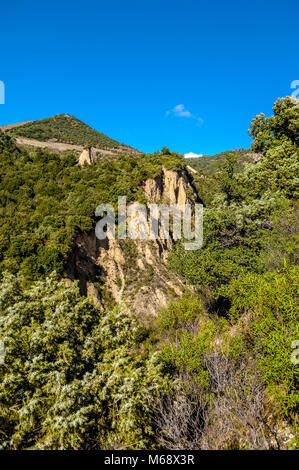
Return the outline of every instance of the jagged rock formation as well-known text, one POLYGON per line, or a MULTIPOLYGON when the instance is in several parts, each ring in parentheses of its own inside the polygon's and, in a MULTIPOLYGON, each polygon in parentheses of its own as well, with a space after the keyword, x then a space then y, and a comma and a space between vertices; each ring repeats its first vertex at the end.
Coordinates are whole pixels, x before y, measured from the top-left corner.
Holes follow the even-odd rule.
POLYGON ((157 314, 160 308, 165 305, 170 298, 182 295, 182 282, 173 274, 168 271, 166 263, 171 243, 167 240, 144 241, 120 240, 109 240, 101 241, 96 238, 94 231, 90 232, 78 235, 72 254, 69 260, 67 272, 69 279, 73 280, 78 279, 81 293, 90 297, 96 303, 100 303, 106 308, 111 308, 117 303, 130 314, 134 314, 146 323, 148 319, 157 314))
POLYGON ((164 166, 162 174, 153 179, 149 179, 144 182, 143 187, 144 193, 149 202, 157 202, 162 201, 169 204, 178 204, 181 208, 188 202, 195 202, 197 197, 195 191, 190 182, 187 174, 185 170, 177 171, 166 169, 164 166))
POLYGON ((91 148, 88 148, 83 150, 79 157, 78 163, 81 167, 82 166, 86 163, 90 165, 92 162, 92 157, 91 148))
POLYGON ((163 185, 162 180, 162 175, 159 175, 155 178, 151 179, 147 179, 143 184, 143 190, 145 195, 149 202, 153 202, 155 203, 160 201, 162 197, 162 189, 163 185))
MULTIPOLYGON (((95 303, 100 303, 106 308, 110 308, 117 303, 130 314, 138 316, 145 324, 153 316, 157 314, 161 307, 165 306, 168 300, 182 294, 183 285, 179 278, 167 268, 167 260, 172 243, 171 239, 158 238, 154 240, 121 240, 115 239, 97 240, 94 231, 79 234, 76 238, 72 254, 69 260, 67 272, 69 279, 78 279, 82 294, 91 296, 95 303)), ((144 193, 149 202, 164 202, 182 204, 196 200, 196 194, 188 179, 188 174, 183 170, 178 172, 164 168, 162 173, 153 179, 146 180, 143 184, 144 193)))

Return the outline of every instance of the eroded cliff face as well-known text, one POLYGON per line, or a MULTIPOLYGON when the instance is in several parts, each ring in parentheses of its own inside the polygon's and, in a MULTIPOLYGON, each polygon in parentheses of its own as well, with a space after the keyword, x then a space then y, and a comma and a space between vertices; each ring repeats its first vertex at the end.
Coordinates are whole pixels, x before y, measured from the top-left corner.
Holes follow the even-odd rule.
POLYGON ((170 204, 178 204, 181 208, 188 202, 195 202, 197 197, 195 191, 190 182, 187 172, 184 170, 179 171, 169 170, 163 167, 162 174, 153 179, 149 179, 144 182, 143 187, 144 193, 149 202, 164 202, 170 204))
MULTIPOLYGON (((105 308, 112 308, 117 303, 129 314, 133 314, 146 324, 172 298, 182 295, 183 285, 180 279, 167 268, 167 260, 173 241, 169 239, 158 238, 154 240, 121 240, 115 239, 97 240, 94 230, 79 234, 76 238, 72 254, 69 260, 67 271, 69 279, 73 280, 78 279, 81 293, 90 297, 96 303, 100 304, 105 308)), ((188 179, 188 175, 185 171, 177 172, 163 168, 161 175, 143 182, 143 189, 148 202, 175 203, 181 206, 187 202, 195 202, 196 194, 188 179)))
POLYGON ((92 152, 91 149, 84 149, 80 155, 79 158, 78 163, 81 167, 82 166, 86 163, 90 166, 93 160, 92 156, 92 152))
POLYGON ((129 314, 133 314, 140 318, 144 323, 157 314, 161 307, 166 305, 168 300, 182 294, 182 283, 175 274, 169 272, 166 263, 171 244, 170 240, 155 240, 151 241, 143 240, 108 240, 102 241, 97 239, 94 231, 79 234, 76 239, 72 254, 69 259, 67 270, 68 278, 72 280, 78 279, 81 294, 89 296, 95 304, 100 304, 105 308, 112 308, 117 303, 129 314))

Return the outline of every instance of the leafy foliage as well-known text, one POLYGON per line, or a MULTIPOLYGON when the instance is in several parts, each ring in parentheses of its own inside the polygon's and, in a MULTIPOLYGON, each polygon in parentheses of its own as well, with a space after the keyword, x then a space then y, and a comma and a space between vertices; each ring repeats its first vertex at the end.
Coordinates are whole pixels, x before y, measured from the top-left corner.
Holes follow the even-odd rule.
POLYGON ((284 98, 281 98, 276 101, 273 108, 274 115, 270 117, 266 118, 263 113, 259 115, 252 121, 249 133, 254 140, 251 148, 255 151, 262 151, 264 152, 274 147, 279 146, 284 143, 288 142, 293 145, 298 146, 299 142, 298 130, 299 126, 299 104, 297 99, 292 97, 288 97, 284 98))
POLYGON ((0 297, 0 335, 5 345, 5 364, 0 365, 0 421, 1 435, 0 442, 2 448, 77 449, 94 449, 115 447, 148 448, 153 438, 150 416, 150 407, 165 385, 156 356, 145 357, 138 354, 138 339, 142 335, 136 322, 117 310, 104 313, 80 296, 77 287, 67 287, 53 275, 44 281, 40 281, 27 290, 22 287, 22 279, 9 276, 2 283, 0 297))
POLYGON ((193 373, 196 377, 197 382, 206 387, 208 378, 207 371, 204 365, 204 356, 208 351, 212 350, 212 344, 218 334, 226 329, 226 321, 222 319, 211 318, 205 311, 201 298, 191 294, 185 294, 177 301, 173 301, 168 304, 167 308, 161 310, 158 320, 156 335, 162 339, 162 343, 160 356, 164 371, 174 374, 193 373))
POLYGON ((242 172, 247 164, 252 163, 252 156, 249 150, 241 149, 237 149, 239 150, 227 151, 211 156, 203 155, 205 156, 189 159, 185 159, 187 165, 195 170, 198 173, 195 173, 189 169, 190 176, 192 176, 194 185, 201 199, 205 205, 209 205, 217 193, 220 189, 218 177, 222 170, 227 158, 232 158, 235 160, 234 171, 238 173, 242 172))
POLYGON ((298 378, 298 367, 290 360, 292 351, 291 345, 298 337, 298 277, 299 271, 297 267, 287 267, 279 272, 268 272, 263 275, 253 273, 243 274, 231 282, 227 290, 227 295, 231 300, 230 317, 234 322, 241 314, 246 315, 246 322, 241 329, 244 336, 243 352, 250 347, 258 358, 265 382, 284 413, 295 410, 299 402, 299 396, 297 392, 298 378))
POLYGON ((238 163, 237 167, 238 171, 242 171, 245 163, 250 163, 252 160, 248 154, 250 150, 242 149, 237 149, 239 150, 234 150, 222 152, 221 153, 209 156, 210 155, 203 155, 202 157, 192 158, 186 158, 185 162, 201 174, 208 176, 212 176, 221 170, 221 165, 225 162, 227 155, 232 154, 235 156, 238 163))
MULTIPOLYGON (((294 237, 294 233, 285 233, 281 230, 281 221, 287 211, 290 221, 296 219, 296 206, 293 202, 297 197, 299 166, 299 152, 297 146, 288 137, 278 140, 279 132, 276 138, 269 144, 262 157, 256 164, 247 165, 243 172, 238 173, 235 168, 238 160, 231 154, 227 155, 221 171, 217 177, 219 189, 205 210, 204 225, 204 248, 195 252, 184 252, 179 245, 171 260, 171 265, 185 277, 192 284, 204 283, 214 287, 218 287, 236 276, 241 268, 248 271, 252 270, 260 272, 267 270, 267 266, 265 253, 275 248, 277 244, 277 237, 273 235, 281 231, 280 243, 282 250, 294 237)), ((276 121, 283 121, 286 128, 294 129, 295 116, 299 115, 299 110, 290 99, 286 97, 283 107, 279 99, 274 107, 276 114, 274 118, 269 118, 274 128, 280 128, 276 121), (288 122, 286 116, 290 116, 288 122)), ((290 134, 295 143, 296 135, 292 130, 290 134)), ((252 129, 259 125, 255 119, 252 125, 252 129)), ((267 140, 268 131, 265 131, 264 140, 267 140)), ((255 134, 262 138, 260 131, 256 131, 255 134)), ((281 267, 284 255, 280 255, 281 267)), ((285 250, 284 256, 288 257, 289 253, 285 250)))
MULTIPOLYGON (((295 430, 298 401, 298 365, 291 362, 292 342, 298 339, 298 267, 298 208, 297 204, 298 192, 299 156, 298 146, 299 114, 298 102, 288 97, 275 102, 274 116, 267 118, 262 115, 253 120, 250 133, 254 139, 252 149, 256 152, 261 152, 261 158, 254 164, 247 164, 240 173, 237 166, 238 160, 234 154, 227 154, 221 169, 212 177, 218 182, 211 198, 207 198, 204 216, 204 245, 201 250, 186 252, 179 243, 170 257, 170 266, 183 276, 187 282, 209 293, 208 310, 226 317, 223 329, 217 332, 217 323, 212 315, 207 333, 204 326, 186 335, 183 328, 176 335, 177 341, 173 344, 166 343, 162 348, 164 360, 173 365, 177 373, 182 374, 182 364, 194 376, 206 372, 206 386, 200 395, 203 402, 212 400, 213 406, 203 409, 204 423, 199 445, 204 449, 207 444, 214 448, 262 448, 268 448, 284 446, 296 446, 295 440, 281 438, 280 422, 283 416, 295 430), (195 351, 199 354, 195 361, 199 370, 193 369, 193 345, 201 334, 204 339, 206 334, 208 341, 196 344, 195 351), (253 392, 261 398, 262 407, 252 399, 253 392), (239 385, 227 379, 231 376, 241 377, 239 385), (244 409, 244 404, 248 401, 251 411, 244 409), (239 396, 240 388, 248 382, 245 388, 239 396), (252 430, 251 438, 248 434, 249 425, 252 430), (225 374, 219 369, 224 365, 225 374), (222 429, 221 439, 217 430, 222 429), (227 420, 226 429, 222 424, 227 420), (230 415, 229 409, 235 411, 230 415)), ((180 379, 188 389, 188 383, 183 375, 180 379)))
POLYGON ((1 203, 0 242, 0 270, 8 270, 14 273, 20 272, 30 279, 37 279, 54 271, 62 272, 69 254, 75 236, 78 231, 89 230, 95 226, 94 211, 99 204, 106 203, 117 205, 118 196, 127 196, 127 202, 144 199, 141 182, 160 173, 163 165, 182 166, 182 158, 174 153, 167 155, 161 154, 137 156, 123 155, 113 161, 100 162, 94 165, 77 166, 75 156, 70 152, 65 152, 60 156, 38 148, 32 153, 19 151, 12 139, 5 134, 0 133, 0 199, 1 203))

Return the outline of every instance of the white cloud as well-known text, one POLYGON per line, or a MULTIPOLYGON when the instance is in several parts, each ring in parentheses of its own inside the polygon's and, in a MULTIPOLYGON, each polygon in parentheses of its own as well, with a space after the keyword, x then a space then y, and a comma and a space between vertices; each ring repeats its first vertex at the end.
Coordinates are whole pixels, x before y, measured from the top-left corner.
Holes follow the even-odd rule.
POLYGON ((185 117, 189 118, 193 116, 192 115, 190 111, 186 109, 185 108, 183 104, 178 104, 180 105, 176 105, 173 109, 173 112, 176 116, 181 117, 185 117))
POLYGON ((167 116, 170 115, 177 117, 191 118, 192 119, 196 121, 198 125, 202 124, 203 122, 202 118, 201 118, 197 116, 192 113, 187 109, 185 107, 183 104, 179 104, 175 106, 172 109, 167 111, 166 114, 167 116))
POLYGON ((193 152, 190 152, 183 155, 185 156, 183 157, 188 158, 198 158, 203 156, 203 154, 197 154, 193 152))

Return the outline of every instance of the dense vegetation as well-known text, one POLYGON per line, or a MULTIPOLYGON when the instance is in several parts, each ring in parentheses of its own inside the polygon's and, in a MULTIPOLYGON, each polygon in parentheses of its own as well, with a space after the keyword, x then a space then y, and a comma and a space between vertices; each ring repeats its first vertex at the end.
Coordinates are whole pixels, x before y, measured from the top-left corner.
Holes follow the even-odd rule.
POLYGON ((214 196, 220 189, 218 180, 218 176, 228 156, 234 156, 235 160, 234 172, 239 172, 243 171, 246 164, 253 163, 253 158, 258 156, 257 154, 253 154, 249 150, 241 149, 222 152, 218 154, 210 156, 205 155, 201 157, 185 159, 186 165, 194 169, 196 173, 189 169, 194 181, 194 184, 204 204, 209 204, 212 200, 214 196))
POLYGON ((116 310, 105 314, 93 306, 84 298, 80 296, 76 287, 67 287, 52 275, 45 281, 38 282, 30 289, 24 290, 18 278, 10 277, 3 279, 0 299, 1 317, 0 329, 6 345, 6 359, 0 387, 0 413, 1 447, 54 449, 103 448, 129 446, 145 448, 151 445, 153 435, 150 416, 150 406, 165 384, 157 358, 153 355, 145 357, 138 353, 138 344, 144 335, 134 320, 116 310))
POLYGON ((136 156, 122 155, 117 160, 102 162, 92 166, 86 165, 82 167, 77 165, 75 156, 69 151, 59 155, 53 154, 41 149, 36 149, 31 153, 19 150, 8 135, 1 133, 0 138, 0 170, 1 174, 0 187, 1 220, 0 224, 0 271, 7 270, 13 273, 19 272, 29 279, 37 279, 54 271, 62 272, 73 243, 75 235, 80 231, 93 229, 95 223, 94 210, 100 203, 108 203, 117 204, 118 195, 126 196, 128 202, 138 199, 144 201, 141 182, 160 173, 162 165, 177 169, 183 166, 182 158, 174 153, 164 153, 152 155, 136 156))
POLYGON ((13 128, 8 131, 11 136, 20 136, 41 141, 47 141, 51 139, 54 139, 60 142, 85 146, 88 145, 102 149, 118 148, 124 145, 93 129, 83 122, 72 116, 61 114, 53 117, 31 122, 21 126, 13 128))
MULTIPOLYGON (((235 435, 226 434, 226 442, 219 443, 220 447, 236 447, 271 448, 280 445, 279 419, 287 419, 296 428, 296 408, 299 402, 298 387, 298 366, 291 362, 292 344, 298 337, 298 222, 297 191, 298 187, 299 155, 297 144, 299 107, 298 102, 286 98, 275 103, 273 117, 256 116, 251 125, 251 134, 254 138, 253 150, 263 153, 257 164, 246 166, 243 172, 236 171, 236 155, 228 154, 221 170, 217 176, 219 189, 205 209, 204 224, 204 247, 200 250, 187 252, 178 244, 171 255, 171 266, 184 277, 187 283, 198 286, 208 311, 217 314, 217 321, 212 322, 216 328, 220 317, 229 330, 228 339, 225 332, 218 334, 219 347, 211 346, 216 329, 208 327, 206 354, 220 354, 220 364, 224 357, 237 355, 238 365, 231 361, 227 368, 243 375, 243 383, 250 382, 247 394, 253 396, 254 381, 264 386, 262 402, 265 409, 259 409, 256 416, 244 413, 240 430, 235 423, 235 435), (249 425, 250 419, 256 419, 255 440, 244 432, 249 425), (251 361, 256 365, 250 368, 251 361)), ((175 361, 173 353, 166 360, 175 366, 178 355, 189 355, 182 363, 194 374, 193 362, 199 349, 196 343, 203 333, 203 328, 197 329, 193 326, 196 332, 186 341, 184 328, 180 328, 181 340, 179 346, 175 342, 175 361), (189 348, 195 341, 196 347, 189 348)), ((210 390, 215 366, 208 361, 207 370, 210 375, 208 390, 216 397, 220 390, 210 390)), ((205 445, 207 437, 220 418, 215 416, 200 445, 205 445)), ((236 397, 235 404, 242 410, 242 400, 236 397)), ((171 346, 167 345, 163 350, 171 351, 171 346)), ((230 425, 237 416, 230 416, 230 425)), ((205 354, 201 354, 201 360, 205 360, 205 354)), ((218 407, 225 406, 218 402, 218 407)), ((223 414, 229 411, 225 408, 223 414)))
POLYGON ((140 183, 143 179, 157 175, 163 164, 172 169, 180 169, 185 165, 179 156, 165 149, 159 154, 134 157, 124 156, 115 161, 78 168, 73 154, 51 155, 44 151, 20 152, 11 139, 3 133, 0 138, 1 255, 0 336, 5 345, 5 361, 0 367, 0 446, 5 449, 32 448, 50 449, 147 448, 188 449, 264 449, 295 448, 298 443, 298 361, 291 360, 293 342, 298 339, 298 303, 297 216, 299 103, 289 97, 275 102, 273 117, 258 116, 251 122, 252 150, 260 153, 259 162, 240 167, 237 154, 226 154, 221 166, 212 176, 218 182, 211 195, 205 200, 204 245, 201 250, 186 252, 178 242, 170 257, 169 266, 185 280, 187 292, 178 300, 170 302, 148 330, 118 310, 105 311, 79 295, 76 285, 69 286, 61 277, 74 236, 80 230, 90 230, 94 225, 93 210, 99 202, 116 202, 118 194, 127 195, 128 200, 143 199, 140 183))
MULTIPOLYGON (((261 125, 259 115, 251 124, 252 131, 263 144, 264 148, 262 157, 255 165, 247 165, 243 172, 236 171, 237 160, 235 154, 228 154, 217 179, 219 190, 205 209, 204 226, 204 246, 202 250, 187 252, 178 245, 172 260, 173 264, 190 283, 197 284, 203 283, 216 288, 228 282, 239 273, 240 269, 247 271, 265 272, 269 269, 283 267, 284 258, 291 263, 296 262, 296 248, 295 243, 298 188, 298 148, 295 142, 285 136, 280 140, 273 136, 272 128, 263 127, 263 131, 257 132, 261 125)), ((274 121, 285 122, 286 134, 288 128, 294 126, 297 121, 298 107, 290 98, 285 98, 284 107, 273 107, 280 110, 280 114, 275 115, 274 121)), ((256 148, 255 141, 252 147, 256 148)))
POLYGON ((186 163, 200 173, 206 175, 212 175, 221 170, 221 166, 225 161, 228 154, 234 154, 237 158, 237 168, 242 171, 244 163, 248 163, 252 161, 248 155, 250 150, 242 149, 237 150, 227 151, 216 154, 211 156, 205 155, 201 157, 193 158, 185 158, 186 163))

